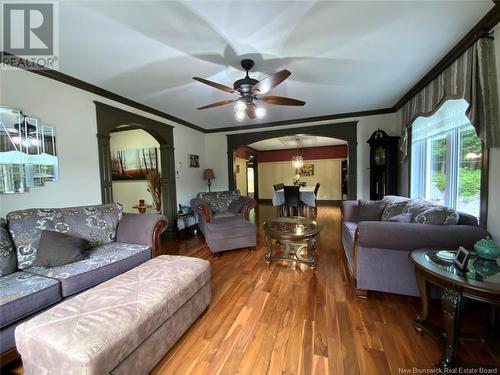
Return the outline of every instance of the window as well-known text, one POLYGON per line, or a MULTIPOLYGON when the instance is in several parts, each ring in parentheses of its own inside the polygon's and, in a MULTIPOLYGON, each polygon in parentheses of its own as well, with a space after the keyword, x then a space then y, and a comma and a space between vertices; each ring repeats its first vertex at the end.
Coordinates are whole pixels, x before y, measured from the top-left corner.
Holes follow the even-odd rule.
POLYGON ((481 142, 465 114, 468 104, 464 99, 446 101, 435 114, 430 117, 420 117, 415 120, 412 127, 411 162, 411 197, 418 197, 462 211, 479 217, 480 211, 481 164, 481 142))

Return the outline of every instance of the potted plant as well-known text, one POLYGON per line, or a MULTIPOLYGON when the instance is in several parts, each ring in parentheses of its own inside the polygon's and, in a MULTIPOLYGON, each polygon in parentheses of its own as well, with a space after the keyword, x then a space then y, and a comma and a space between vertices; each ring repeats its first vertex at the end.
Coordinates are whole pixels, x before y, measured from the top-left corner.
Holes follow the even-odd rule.
POLYGON ((146 178, 147 176, 148 186, 147 191, 151 193, 154 208, 157 212, 161 212, 161 193, 160 174, 157 169, 152 169, 147 173, 146 178))

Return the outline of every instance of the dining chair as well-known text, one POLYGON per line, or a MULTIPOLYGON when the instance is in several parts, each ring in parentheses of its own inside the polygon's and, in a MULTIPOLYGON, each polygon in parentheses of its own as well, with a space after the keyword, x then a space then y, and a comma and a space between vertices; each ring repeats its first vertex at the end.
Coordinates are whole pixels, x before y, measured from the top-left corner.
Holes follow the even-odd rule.
POLYGON ((275 184, 273 185, 274 191, 282 190, 284 188, 284 184, 282 183, 278 183, 280 184, 275 184))
POLYGON ((301 208, 302 204, 300 200, 300 191, 299 186, 284 186, 284 196, 285 202, 283 206, 283 216, 300 216, 301 212, 301 208))
POLYGON ((315 217, 317 217, 318 208, 318 204, 317 201, 318 193, 320 186, 320 182, 316 183, 314 191, 315 199, 314 216, 315 217))

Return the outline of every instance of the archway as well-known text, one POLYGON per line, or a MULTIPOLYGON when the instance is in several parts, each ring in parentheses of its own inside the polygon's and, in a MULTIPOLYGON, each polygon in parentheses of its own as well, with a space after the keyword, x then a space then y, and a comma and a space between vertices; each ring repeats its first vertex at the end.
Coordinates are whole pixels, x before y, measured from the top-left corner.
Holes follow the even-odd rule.
POLYGON ((161 176, 160 180, 162 199, 161 213, 169 219, 169 228, 171 229, 176 219, 176 194, 175 169, 173 139, 173 127, 157 121, 126 111, 95 101, 94 102, 96 107, 98 148, 102 203, 109 203, 113 202, 112 178, 111 169, 110 131, 122 125, 129 125, 133 128, 141 129, 147 132, 157 140, 159 144, 160 152, 161 176))
POLYGON ((228 185, 231 190, 236 188, 235 175, 234 156, 235 150, 239 147, 263 140, 277 137, 293 135, 299 133, 340 139, 346 141, 348 146, 348 186, 347 199, 357 199, 357 121, 304 127, 281 129, 277 130, 256 132, 227 135, 228 165, 228 185))

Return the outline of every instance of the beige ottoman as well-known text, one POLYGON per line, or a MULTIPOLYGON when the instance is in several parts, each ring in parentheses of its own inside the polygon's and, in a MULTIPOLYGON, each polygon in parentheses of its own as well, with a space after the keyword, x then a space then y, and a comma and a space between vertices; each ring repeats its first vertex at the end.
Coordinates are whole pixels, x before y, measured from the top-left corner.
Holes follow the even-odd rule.
POLYGON ((210 267, 207 261, 195 258, 165 255, 153 259, 131 270, 61 303, 17 327, 16 332, 16 346, 22 357, 25 374, 147 374, 207 307, 211 300, 210 277, 210 267))

